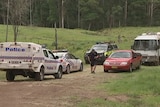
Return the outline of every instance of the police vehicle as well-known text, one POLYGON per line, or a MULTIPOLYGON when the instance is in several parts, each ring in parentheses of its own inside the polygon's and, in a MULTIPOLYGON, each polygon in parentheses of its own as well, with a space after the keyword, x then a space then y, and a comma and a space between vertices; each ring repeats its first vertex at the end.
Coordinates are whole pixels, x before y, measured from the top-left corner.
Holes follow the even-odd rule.
POLYGON ((53 50, 53 54, 56 56, 58 56, 61 61, 63 68, 63 72, 69 74, 70 72, 77 71, 83 71, 83 64, 82 60, 78 58, 74 55, 66 50, 53 50))
POLYGON ((111 54, 112 51, 118 49, 118 46, 114 43, 116 42, 97 42, 96 44, 92 46, 89 50, 84 53, 84 59, 86 64, 89 64, 88 55, 91 51, 93 48, 98 54, 98 58, 96 59, 96 63, 100 65, 103 65, 104 60, 105 62, 106 57, 110 56, 108 55, 111 54))
POLYGON ((62 65, 59 59, 53 55, 52 51, 51 51, 48 49, 39 44, 27 42, 2 42, 4 43, 0 43, 0 70, 6 71, 6 78, 8 81, 12 81, 14 80, 16 75, 22 75, 25 77, 35 78, 35 80, 41 81, 44 79, 44 75, 52 75, 57 79, 61 79, 62 77, 62 65))

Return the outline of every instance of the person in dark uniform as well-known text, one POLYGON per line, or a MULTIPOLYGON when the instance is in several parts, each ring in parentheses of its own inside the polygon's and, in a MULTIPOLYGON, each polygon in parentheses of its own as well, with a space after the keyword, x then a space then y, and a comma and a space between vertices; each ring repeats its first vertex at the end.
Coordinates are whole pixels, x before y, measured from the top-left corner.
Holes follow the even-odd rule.
POLYGON ((89 54, 88 57, 91 67, 91 73, 95 73, 96 65, 96 58, 98 58, 98 56, 97 52, 93 49, 92 50, 89 54))

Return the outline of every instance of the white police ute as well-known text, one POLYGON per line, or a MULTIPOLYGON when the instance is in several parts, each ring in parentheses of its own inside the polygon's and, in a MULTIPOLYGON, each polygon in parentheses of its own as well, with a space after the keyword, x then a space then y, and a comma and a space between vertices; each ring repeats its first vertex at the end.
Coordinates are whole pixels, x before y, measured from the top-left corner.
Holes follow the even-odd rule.
POLYGON ((6 71, 6 78, 8 81, 12 81, 14 80, 16 75, 23 75, 24 77, 35 78, 35 80, 40 81, 41 81, 44 79, 44 75, 52 75, 57 79, 61 79, 62 77, 62 66, 61 62, 58 58, 53 55, 52 51, 43 47, 39 44, 27 42, 2 42, 4 43, 0 43, 0 70, 5 71, 6 71))

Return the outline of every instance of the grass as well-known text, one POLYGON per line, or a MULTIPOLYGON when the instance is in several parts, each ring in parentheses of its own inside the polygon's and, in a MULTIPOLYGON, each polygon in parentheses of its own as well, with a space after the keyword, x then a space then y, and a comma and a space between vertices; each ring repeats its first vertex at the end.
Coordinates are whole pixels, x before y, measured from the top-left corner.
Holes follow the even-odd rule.
POLYGON ((159 82, 160 78, 160 66, 141 66, 143 67, 139 70, 134 71, 136 72, 130 73, 126 72, 122 73, 119 74, 118 78, 109 80, 108 80, 96 87, 100 91, 105 91, 107 96, 107 98, 106 99, 102 98, 97 98, 90 100, 86 101, 86 100, 79 103, 79 107, 93 107, 91 106, 98 107, 159 107, 160 105, 160 86, 159 82))
MULTIPOLYGON (((97 42, 102 41, 115 41, 118 45, 120 49, 130 49, 130 48, 133 43, 134 38, 141 33, 150 31, 151 32, 155 32, 159 31, 160 27, 123 27, 125 28, 120 28, 106 29, 99 31, 90 31, 78 29, 57 29, 58 43, 58 48, 61 49, 67 49, 71 52, 75 54, 75 55, 83 60, 83 56, 86 50, 90 48, 91 46, 97 42), (118 39, 118 35, 120 35, 122 38, 122 43, 117 43, 118 39)), ((55 45, 54 47, 55 41, 55 30, 54 28, 50 28, 34 27, 20 26, 19 29, 19 34, 17 38, 17 41, 32 42, 38 43, 41 44, 46 44, 48 48, 52 50, 55 49, 55 45)), ((1 34, 0 38, 0 42, 2 42, 6 41, 6 26, 2 25, 0 25, 0 30, 1 34)), ((13 31, 12 26, 9 26, 8 35, 8 41, 13 41, 13 31)))
MULTIPOLYGON (((160 86, 159 82, 160 78, 160 67, 158 66, 155 67, 151 66, 142 66, 142 68, 132 73, 120 73, 119 77, 115 78, 117 79, 112 79, 99 85, 100 86, 96 86, 99 91, 105 91, 107 94, 109 99, 103 100, 105 99, 97 98, 91 99, 79 102, 78 105, 80 107, 136 107, 159 107, 160 105, 160 86), (114 98, 117 100, 112 100, 112 98, 114 98)), ((90 31, 78 29, 57 29, 58 41, 58 48, 61 49, 67 49, 72 53, 83 60, 85 60, 83 58, 84 52, 97 42, 102 41, 115 41, 118 45, 120 49, 130 49, 130 48, 133 43, 134 38, 138 35, 144 32, 158 32, 160 28, 160 27, 123 27, 125 28, 120 28, 106 29, 99 31, 90 31), (117 40, 119 34, 122 38, 122 43, 117 43, 117 40)), ((55 29, 53 28, 49 28, 31 27, 21 26, 19 29, 19 33, 17 41, 33 42, 41 44, 46 44, 49 49, 55 49, 55 46, 53 45, 55 41, 55 29)), ((6 38, 6 26, 2 25, 0 25, 0 42, 4 42, 6 38)), ((9 26, 8 39, 8 41, 13 41, 13 31, 12 26, 9 26)), ((4 72, 0 72, 0 80, 4 80, 5 79, 4 74, 5 76, 4 72)))

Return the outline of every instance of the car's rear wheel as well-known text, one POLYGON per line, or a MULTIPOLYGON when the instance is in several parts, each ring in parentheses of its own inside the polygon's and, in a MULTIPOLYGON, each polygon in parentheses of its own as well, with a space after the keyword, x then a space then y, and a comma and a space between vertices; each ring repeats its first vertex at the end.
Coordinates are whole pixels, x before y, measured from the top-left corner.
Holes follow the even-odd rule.
POLYGON ((141 63, 140 63, 137 68, 138 69, 140 69, 141 65, 141 63))
POLYGON ((54 76, 56 79, 61 79, 62 77, 62 67, 59 67, 58 71, 55 75, 54 73, 54 76))
POLYGON ((70 65, 67 65, 65 73, 69 74, 70 72, 70 65))
POLYGON ((14 81, 15 77, 14 73, 11 71, 6 71, 6 77, 7 81, 14 81))

